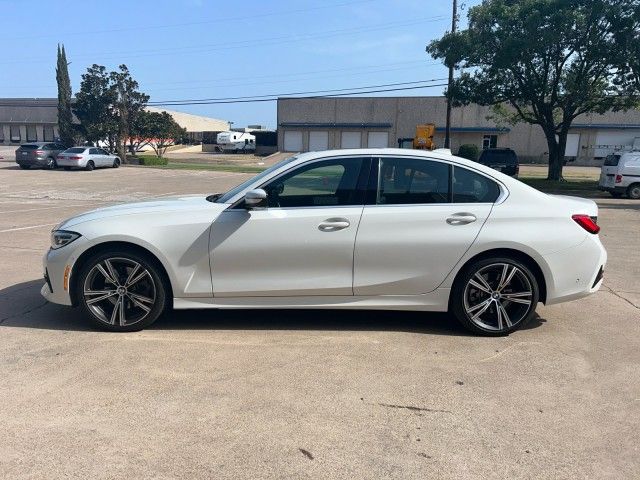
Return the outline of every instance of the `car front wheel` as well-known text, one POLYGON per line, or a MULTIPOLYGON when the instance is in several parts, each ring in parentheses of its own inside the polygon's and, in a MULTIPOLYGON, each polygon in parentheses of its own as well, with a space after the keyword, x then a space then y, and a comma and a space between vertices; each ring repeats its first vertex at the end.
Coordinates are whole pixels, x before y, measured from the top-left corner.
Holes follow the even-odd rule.
POLYGON ((539 288, 535 277, 525 264, 511 258, 491 258, 477 261, 465 268, 459 275, 452 290, 450 304, 452 312, 461 323, 472 332, 488 336, 496 336, 505 335, 526 325, 534 315, 539 296, 539 288))
POLYGON ((155 262, 145 256, 125 251, 115 251, 99 254, 90 258, 81 268, 76 285, 76 296, 82 309, 93 324, 99 328, 111 331, 138 331, 150 325, 164 312, 167 297, 165 286, 161 272, 155 262))

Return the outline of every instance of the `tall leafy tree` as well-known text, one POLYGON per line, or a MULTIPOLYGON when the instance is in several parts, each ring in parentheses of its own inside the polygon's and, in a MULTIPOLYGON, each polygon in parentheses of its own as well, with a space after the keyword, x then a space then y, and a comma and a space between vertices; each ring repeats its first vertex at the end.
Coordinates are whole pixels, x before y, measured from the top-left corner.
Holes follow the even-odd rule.
POLYGON ((118 71, 108 73, 104 66, 93 64, 82 76, 82 80, 74 108, 76 115, 80 121, 82 132, 87 140, 93 143, 100 141, 106 141, 111 152, 117 151, 123 161, 126 161, 126 147, 128 139, 131 135, 131 126, 137 124, 137 118, 146 106, 149 96, 139 91, 138 83, 132 78, 126 65, 120 65, 118 71))
POLYGON ((58 120, 59 136, 61 140, 65 145, 70 146, 74 144, 75 129, 73 123, 71 104, 71 99, 72 93, 68 70, 68 64, 64 45, 58 44, 57 51, 57 56, 56 77, 58 93, 58 120))
POLYGON ((177 123, 169 113, 164 112, 146 112, 146 130, 149 137, 149 144, 152 148, 158 157, 162 157, 169 147, 176 144, 181 141, 186 137, 186 130, 177 123))
POLYGON ((118 131, 116 138, 116 148, 121 158, 126 158, 126 147, 131 127, 136 121, 136 117, 143 111, 149 99, 149 96, 139 91, 139 83, 133 79, 126 65, 123 64, 119 66, 118 71, 110 73, 110 81, 115 93, 115 100, 114 109, 117 117, 118 131))
POLYGON ((118 129, 118 121, 114 106, 116 98, 116 93, 110 80, 110 76, 105 67, 94 64, 83 74, 79 92, 77 93, 74 111, 80 122, 80 128, 84 136, 89 142, 94 143, 103 140, 107 141, 112 151, 115 145, 115 139, 118 129))
POLYGON ((427 45, 427 51, 435 58, 443 59, 446 64, 454 64, 466 70, 455 80, 450 93, 457 105, 472 103, 494 106, 497 114, 511 123, 524 122, 539 125, 544 133, 548 147, 549 159, 548 179, 561 180, 567 136, 573 120, 579 115, 591 112, 600 113, 610 110, 626 109, 638 103, 635 92, 619 81, 622 72, 619 45, 616 36, 623 27, 630 8, 637 4, 639 0, 486 0, 468 11, 468 29, 445 35, 427 45))

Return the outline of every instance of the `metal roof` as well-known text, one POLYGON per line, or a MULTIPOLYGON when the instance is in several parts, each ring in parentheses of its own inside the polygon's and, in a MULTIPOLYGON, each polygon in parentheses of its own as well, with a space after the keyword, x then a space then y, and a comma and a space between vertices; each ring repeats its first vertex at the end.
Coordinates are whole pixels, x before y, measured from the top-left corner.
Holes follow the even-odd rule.
POLYGON ((640 124, 572 124, 570 128, 575 129, 577 128, 586 129, 640 129, 640 124))
POLYGON ((40 124, 57 124, 57 98, 0 98, 0 123, 40 124))
POLYGON ((391 128, 393 124, 382 122, 341 122, 337 123, 327 122, 281 122, 278 126, 285 127, 299 127, 306 128, 310 127, 321 128, 391 128))

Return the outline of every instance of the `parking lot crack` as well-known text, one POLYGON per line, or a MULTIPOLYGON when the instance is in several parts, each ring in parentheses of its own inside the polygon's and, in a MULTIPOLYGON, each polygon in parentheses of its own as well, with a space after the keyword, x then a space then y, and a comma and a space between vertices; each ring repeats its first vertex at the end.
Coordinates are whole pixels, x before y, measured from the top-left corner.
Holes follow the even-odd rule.
POLYGON ((629 304, 630 305, 637 309, 640 309, 640 306, 639 306, 635 304, 630 300, 626 298, 618 292, 609 287, 605 285, 601 286, 606 289, 606 291, 623 300, 629 304))
POLYGON ((400 405, 394 404, 378 403, 378 405, 389 408, 400 409, 405 409, 416 412, 420 412, 441 413, 454 413, 448 410, 439 409, 435 409, 424 407, 419 407, 408 405, 400 405))

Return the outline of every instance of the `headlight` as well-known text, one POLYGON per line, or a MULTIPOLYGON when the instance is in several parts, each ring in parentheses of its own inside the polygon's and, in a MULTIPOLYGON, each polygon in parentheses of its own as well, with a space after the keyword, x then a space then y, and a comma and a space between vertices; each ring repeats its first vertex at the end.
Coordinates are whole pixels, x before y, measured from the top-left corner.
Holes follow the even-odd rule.
POLYGON ((74 241, 82 235, 74 232, 62 230, 53 230, 51 233, 51 248, 56 249, 60 248, 74 241))

